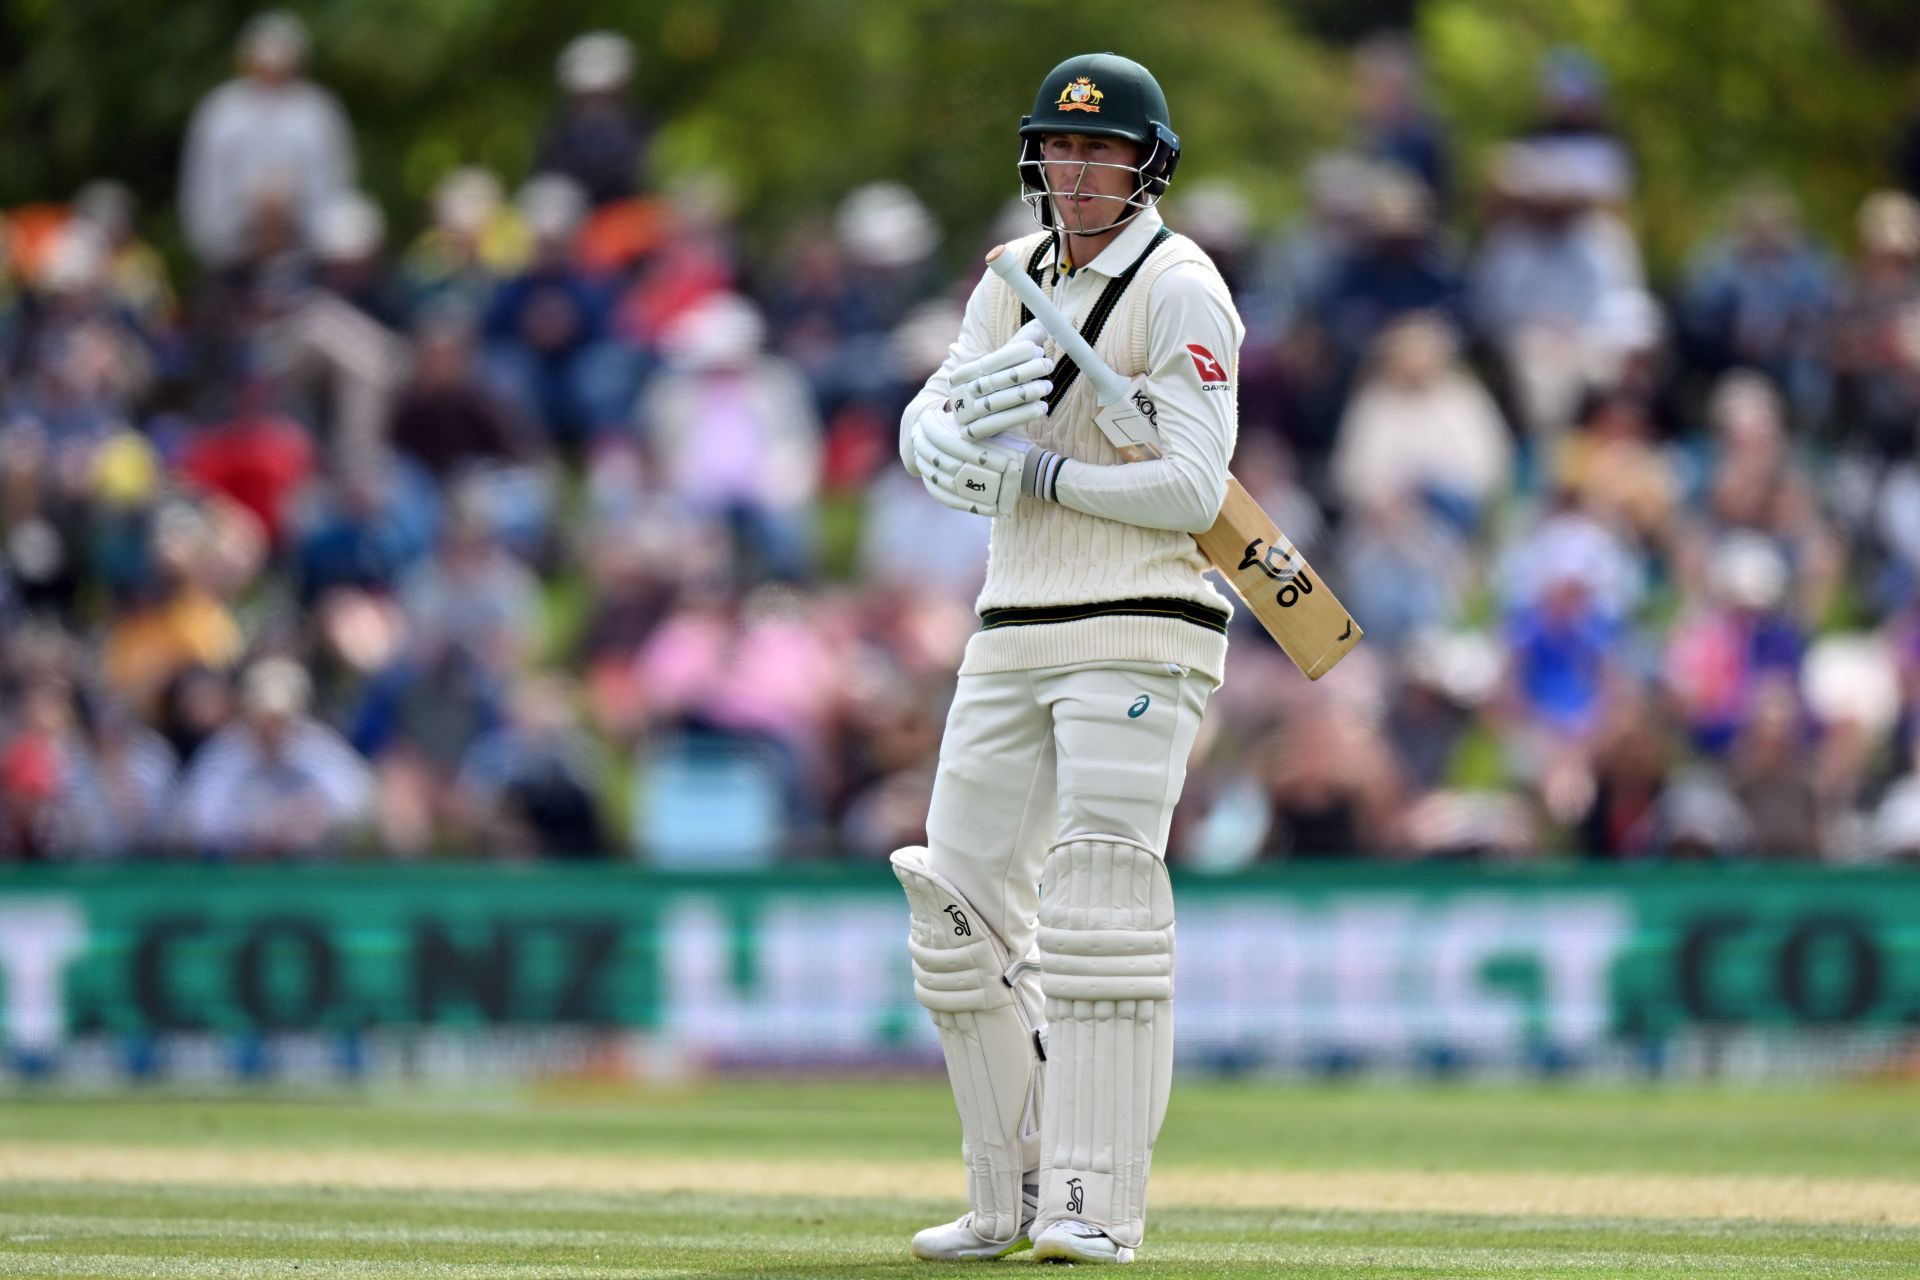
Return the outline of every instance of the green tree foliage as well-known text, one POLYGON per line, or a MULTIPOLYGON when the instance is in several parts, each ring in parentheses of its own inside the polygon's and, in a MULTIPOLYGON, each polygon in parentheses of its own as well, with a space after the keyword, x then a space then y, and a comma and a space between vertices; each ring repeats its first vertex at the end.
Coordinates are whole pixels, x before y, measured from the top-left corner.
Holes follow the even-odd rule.
POLYGON ((1588 49, 1604 67, 1611 86, 1615 118, 1631 142, 1640 171, 1637 218, 1651 262, 1672 266, 1716 224, 1725 195, 1755 177, 1776 176, 1798 193, 1814 223, 1841 245, 1850 244, 1851 217, 1862 195, 1889 182, 1888 151, 1911 101, 1903 69, 1868 54, 1835 14, 1846 6, 1815 0, 1664 0, 1651 4, 1633 0, 1429 0, 1419 28, 1440 97, 1459 130, 1472 172, 1491 146, 1528 122, 1536 107, 1537 68, 1548 49, 1567 42, 1588 49))
MULTIPOLYGON (((980 230, 1013 191, 1013 128, 1044 71, 1060 58, 1100 46, 1141 58, 1164 81, 1187 147, 1182 177, 1226 174, 1246 182, 1269 219, 1291 203, 1301 162, 1349 133, 1351 96, 1346 51, 1304 31, 1353 35, 1360 18, 1329 24, 1326 4, 1223 0, 1180 6, 1050 0, 437 0, 309 0, 291 5, 314 31, 314 74, 342 97, 358 129, 363 178, 403 230, 417 221, 434 180, 457 162, 486 162, 514 181, 524 175, 539 125, 553 104, 553 57, 574 32, 604 26, 630 33, 642 50, 636 96, 663 126, 655 159, 663 183, 706 171, 722 174, 761 244, 829 209, 838 194, 859 181, 893 177, 913 185, 955 226, 980 230)), ((1433 61, 1440 103, 1464 142, 1463 174, 1470 182, 1487 148, 1530 117, 1539 55, 1563 40, 1586 45, 1607 69, 1644 174, 1641 211, 1655 261, 1673 261, 1704 231, 1720 194, 1755 172, 1777 172, 1804 193, 1822 225, 1840 234, 1860 193, 1883 181, 1885 147, 1906 103, 1903 63, 1878 55, 1876 41, 1912 33, 1902 5, 1870 0, 1555 0, 1427 0, 1417 27, 1433 61)), ((237 0, 0 0, 0 205, 65 197, 90 176, 127 180, 155 215, 169 215, 182 133, 195 102, 232 71, 234 34, 256 6, 237 0)), ((1396 15, 1407 5, 1352 5, 1353 13, 1396 15)))

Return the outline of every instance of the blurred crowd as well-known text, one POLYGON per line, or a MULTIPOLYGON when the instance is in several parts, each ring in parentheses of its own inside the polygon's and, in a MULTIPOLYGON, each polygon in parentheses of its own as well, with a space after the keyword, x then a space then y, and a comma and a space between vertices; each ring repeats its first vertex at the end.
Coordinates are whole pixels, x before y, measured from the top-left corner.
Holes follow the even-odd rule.
MULTIPOLYGON (((305 70, 308 37, 296 19, 268 13, 241 32, 238 76, 209 93, 187 127, 176 210, 193 268, 178 274, 142 237, 143 213, 112 179, 0 218, 0 860, 599 857, 678 867, 753 867, 788 858, 874 858, 920 838, 942 725, 982 573, 988 522, 935 505, 896 463, 897 414, 946 351, 974 276, 941 269, 947 226, 898 183, 862 186, 773 245, 744 244, 723 182, 652 183, 638 51, 619 34, 590 32, 567 44, 529 175, 449 171, 407 240, 357 184, 352 122, 305 70)), ((1606 76, 1579 50, 1557 50, 1541 68, 1536 121, 1468 173, 1406 42, 1381 36, 1358 49, 1352 145, 1310 164, 1299 218, 1267 227, 1230 182, 1176 182, 1167 216, 1215 255, 1246 319, 1236 472, 1335 586, 1369 637, 1332 675, 1310 685, 1243 615, 1193 763, 1169 856, 1211 870, 1288 857, 1889 860, 1920 850, 1920 203, 1899 186, 1862 194, 1853 242, 1828 246, 1803 226, 1793 192, 1761 177, 1729 199, 1722 231, 1671 282, 1650 283, 1636 240, 1634 147, 1611 124, 1606 76)), ((1017 203, 1004 221, 948 261, 1029 228, 1017 203)))

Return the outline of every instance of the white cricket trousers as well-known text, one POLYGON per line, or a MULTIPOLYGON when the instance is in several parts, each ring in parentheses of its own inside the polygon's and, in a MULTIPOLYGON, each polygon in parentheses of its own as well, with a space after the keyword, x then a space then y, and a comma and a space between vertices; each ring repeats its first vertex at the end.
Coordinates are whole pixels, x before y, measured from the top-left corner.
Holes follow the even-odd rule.
POLYGON ((945 728, 927 824, 930 867, 958 887, 1016 960, 1034 952, 1042 863, 1051 844, 1078 836, 1120 836, 1162 852, 1212 681, 1171 662, 1103 662, 960 677, 945 728))

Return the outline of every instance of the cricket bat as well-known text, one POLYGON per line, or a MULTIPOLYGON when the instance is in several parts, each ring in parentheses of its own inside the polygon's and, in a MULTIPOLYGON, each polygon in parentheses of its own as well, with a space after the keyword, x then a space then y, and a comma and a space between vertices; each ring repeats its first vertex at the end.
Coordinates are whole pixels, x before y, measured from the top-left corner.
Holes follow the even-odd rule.
MULTIPOLYGON (((1230 476, 1219 516, 1205 533, 1193 535, 1200 548, 1275 641, 1308 678, 1317 680, 1358 643, 1363 633, 1332 592, 1237 479, 1230 476)), ((1155 418, 1158 414, 1141 378, 1130 381, 1109 368, 1003 244, 987 254, 987 267, 1002 278, 1094 386, 1099 409, 1095 422, 1125 462, 1162 458, 1155 418)))

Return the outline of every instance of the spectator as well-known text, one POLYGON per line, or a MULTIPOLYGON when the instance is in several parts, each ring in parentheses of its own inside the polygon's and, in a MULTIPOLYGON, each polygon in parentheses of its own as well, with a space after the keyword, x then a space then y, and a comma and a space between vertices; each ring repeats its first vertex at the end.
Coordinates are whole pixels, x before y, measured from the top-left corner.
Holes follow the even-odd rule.
POLYGON ((539 444, 478 376, 471 332, 450 318, 428 324, 418 333, 411 381, 400 395, 393 414, 390 436, 394 449, 421 465, 438 482, 443 483, 471 465, 510 465, 530 462, 538 456, 539 444))
POLYGON ((1790 567, 1776 546, 1761 535, 1744 531, 1727 535, 1713 550, 1709 568, 1709 596, 1683 616, 1671 631, 1664 663, 1667 688, 1697 749, 1722 756, 1743 740, 1768 761, 1779 748, 1781 728, 1776 687, 1796 688, 1806 641, 1801 625, 1786 608, 1792 584, 1790 567), (1748 731, 1761 710, 1776 718, 1750 739, 1748 731))
POLYGON ((1681 495, 1681 478, 1672 458, 1655 444, 1651 406, 1637 396, 1618 392, 1591 393, 1575 417, 1574 430, 1562 441, 1553 460, 1554 486, 1571 495, 1580 508, 1622 534, 1631 535, 1645 553, 1665 554, 1674 536, 1675 510, 1681 495))
POLYGON ((403 303, 382 262, 386 220, 378 205, 362 193, 350 192, 335 197, 322 212, 314 237, 310 283, 259 336, 264 370, 289 391, 305 393, 308 420, 320 425, 336 459, 366 458, 377 451, 406 367, 406 352, 395 328, 402 322, 403 303))
POLYGON ((1435 207, 1444 207, 1451 193, 1450 153, 1444 129, 1432 113, 1424 97, 1419 53, 1412 41, 1399 33, 1384 33, 1368 38, 1359 48, 1356 62, 1361 110, 1358 141, 1366 154, 1418 176, 1435 207))
POLYGON ((0 394, 0 405, 8 418, 38 423, 62 450, 70 443, 88 447, 127 418, 150 384, 154 373, 153 348, 109 294, 107 246, 99 233, 84 223, 70 222, 55 235, 51 251, 35 286, 24 299, 16 341, 24 368, 11 395, 0 394))
POLYGON ((795 831, 807 831, 820 816, 818 797, 824 794, 824 748, 841 693, 842 661, 823 635, 816 609, 787 587, 767 586, 741 601, 713 591, 690 595, 655 630, 635 659, 635 688, 641 693, 640 720, 627 731, 650 730, 676 748, 717 746, 736 758, 755 760, 763 782, 795 831))
POLYGON ((1903 193, 1884 191, 1868 196, 1859 210, 1860 259, 1853 276, 1841 293, 1835 318, 1832 358, 1838 380, 1836 409, 1844 436, 1885 459, 1909 456, 1916 449, 1916 422, 1920 420, 1920 342, 1914 337, 1920 324, 1920 203, 1903 193))
POLYGON ((1571 45, 1553 49, 1543 62, 1539 79, 1539 115, 1522 139, 1575 165, 1598 173, 1616 201, 1625 199, 1633 187, 1633 163, 1624 137, 1611 121, 1606 74, 1589 53, 1571 45))
MULTIPOLYGON (((1822 618, 1838 587, 1845 552, 1822 515, 1806 461, 1789 445, 1783 400, 1771 384, 1757 375, 1738 371, 1720 380, 1710 398, 1708 416, 1714 435, 1710 467, 1703 493, 1693 495, 1695 521, 1683 536, 1675 570, 1685 589, 1696 596, 1706 591, 1706 566, 1715 541, 1725 533, 1744 530, 1764 535, 1786 559, 1799 587, 1794 614, 1807 623, 1822 618)), ((1897 491, 1890 478, 1885 494, 1897 491)))
POLYGON ((1448 781, 1456 752, 1497 684, 1503 657, 1491 642, 1474 632, 1432 630, 1413 636, 1405 647, 1400 682, 1388 714, 1386 728, 1411 790, 1420 794, 1440 788, 1448 781))
POLYGON ((1681 335, 1693 363, 1703 371, 1717 374, 1738 366, 1763 372, 1787 395, 1797 421, 1808 426, 1823 419, 1829 402, 1830 380, 1821 351, 1835 294, 1835 268, 1804 233, 1792 194, 1774 184, 1757 184, 1743 191, 1734 203, 1730 233, 1704 248, 1691 268, 1679 314, 1681 335))
POLYGON ((472 838, 480 849, 515 857, 584 858, 607 852, 607 834, 595 793, 607 767, 592 743, 577 727, 570 687, 553 677, 537 677, 524 682, 511 698, 508 723, 475 741, 462 762, 456 784, 472 838))
POLYGON ((1315 157, 1307 171, 1308 214, 1264 251, 1257 269, 1257 286, 1240 305, 1249 332, 1241 350, 1240 405, 1242 439, 1264 437, 1285 441, 1311 482, 1319 483, 1344 405, 1347 372, 1331 350, 1331 341, 1322 324, 1323 307, 1334 282, 1365 237, 1367 202, 1373 187, 1373 166, 1359 157, 1343 152, 1315 157))
POLYGON ((1461 277, 1435 238, 1431 195, 1405 171, 1382 168, 1373 173, 1363 217, 1364 234, 1329 280, 1320 311, 1322 324, 1340 357, 1343 370, 1350 373, 1388 325, 1400 316, 1420 311, 1433 312, 1457 328, 1463 320, 1461 277))
POLYGON ((506 199, 499 177, 486 168, 471 166, 452 170, 436 185, 431 204, 432 223, 407 251, 400 270, 410 319, 416 325, 430 320, 447 327, 479 324, 497 282, 521 272, 532 249, 528 229, 506 199))
POLYGON ((1353 506, 1374 505, 1407 499, 1425 499, 1472 531, 1489 503, 1504 495, 1512 477, 1512 439, 1489 394, 1457 358, 1454 333, 1439 316, 1421 311, 1394 322, 1377 340, 1372 371, 1362 380, 1348 406, 1332 462, 1333 479, 1342 502, 1353 506))
POLYGON ((191 849, 210 857, 247 860, 313 856, 339 852, 373 813, 372 779, 366 764, 335 731, 308 715, 312 681, 303 667, 289 657, 256 660, 243 677, 240 717, 205 744, 187 773, 181 805, 181 835, 191 849))
POLYGON ((1808 860, 1819 858, 1826 818, 1815 772, 1807 767, 1808 726, 1803 715, 1792 672, 1761 679, 1753 691, 1750 712, 1730 750, 1729 767, 1733 793, 1752 820, 1752 835, 1746 853, 1757 858, 1808 860))
POLYGON ((255 570, 257 533, 230 510, 204 512, 184 504, 172 504, 159 511, 151 536, 151 563, 134 596, 128 600, 105 634, 103 664, 111 689, 133 707, 150 714, 164 688, 190 666, 226 669, 239 659, 245 639, 223 595, 255 570))
POLYGON ((1500 356, 1529 437, 1549 445, 1569 419, 1603 344, 1607 302, 1614 293, 1641 289, 1640 259, 1631 235, 1605 205, 1619 196, 1618 178, 1590 154, 1516 142, 1500 152, 1494 175, 1496 207, 1470 270, 1470 310, 1475 325, 1500 356))
POLYGON ((310 608, 330 592, 344 588, 388 597, 431 547, 438 510, 438 494, 430 478, 405 462, 368 460, 345 468, 339 480, 314 486, 306 496, 294 536, 292 563, 300 603, 310 608))
POLYGON ((1517 745, 1539 761, 1559 747, 1583 752, 1590 748, 1600 728, 1610 690, 1617 681, 1624 646, 1623 619, 1609 611, 1581 566, 1564 560, 1545 570, 1538 595, 1509 616, 1506 628, 1507 658, 1511 675, 1510 708, 1517 745))
POLYGON ((1584 858, 1608 861, 1641 860, 1663 852, 1662 809, 1675 766, 1676 748, 1657 701, 1636 689, 1627 689, 1607 709, 1593 753, 1592 781, 1583 810, 1575 824, 1577 849, 1584 858))
POLYGON ((98 238, 105 258, 105 290, 114 307, 151 340, 172 323, 175 303, 164 259, 157 250, 138 236, 135 224, 138 208, 133 194, 120 182, 101 179, 87 183, 73 198, 73 222, 98 238))
POLYGON ((752 571, 798 582, 809 576, 814 555, 812 517, 821 466, 819 428, 804 382, 790 364, 762 351, 764 325, 756 306, 737 295, 721 295, 685 315, 666 336, 667 368, 654 380, 640 409, 643 437, 659 464, 663 487, 698 517, 723 521, 734 531, 737 551, 752 571))
POLYGON ((1391 750, 1375 729, 1357 720, 1324 717, 1294 723, 1255 745, 1252 771, 1262 786, 1269 817, 1267 831, 1260 848, 1260 857, 1311 860, 1387 852, 1398 842, 1392 816, 1400 785, 1391 750))
POLYGON ((269 540, 278 546, 284 536, 294 500, 316 470, 314 443, 303 426, 271 404, 271 387, 257 379, 237 387, 230 414, 196 430, 183 444, 177 466, 179 477, 203 493, 223 495, 256 517, 269 540))
POLYGON ((0 728, 0 790, 12 798, 0 807, 0 853, 23 859, 93 860, 125 856, 155 842, 164 823, 176 768, 172 755, 155 734, 132 723, 114 709, 96 706, 84 717, 78 693, 57 676, 29 681, 20 695, 18 717, 10 733, 0 728))
POLYGON ((881 182, 854 188, 840 200, 835 217, 835 234, 861 288, 868 293, 876 325, 871 332, 878 334, 895 323, 930 290, 929 270, 941 238, 940 226, 924 202, 909 188, 899 183, 881 182))
POLYGON ((6 594, 22 609, 69 619, 75 616, 87 578, 88 517, 84 493, 68 482, 75 468, 62 462, 46 432, 33 423, 17 423, 9 428, 0 427, 0 578, 11 582, 6 594))
POLYGON ((1422 629, 1448 626, 1459 620, 1474 578, 1474 561, 1462 530, 1429 506, 1395 499, 1381 501, 1347 512, 1337 565, 1342 598, 1356 618, 1363 619, 1369 641, 1391 653, 1404 641, 1422 629))
POLYGON ((526 420, 540 425, 548 439, 576 447, 587 443, 602 430, 626 425, 638 360, 608 336, 604 289, 578 265, 574 248, 587 207, 582 189, 568 179, 550 175, 534 179, 521 192, 517 201, 535 242, 532 257, 524 273, 503 282, 493 296, 484 324, 486 376, 526 420))
POLYGON ((534 172, 559 175, 577 184, 593 206, 634 196, 643 178, 650 130, 626 99, 633 72, 635 52, 631 41, 613 32, 597 31, 575 36, 558 56, 557 77, 565 99, 540 136, 535 155, 534 172))
POLYGON ((508 552, 487 522, 471 491, 452 495, 437 548, 401 580, 400 595, 414 637, 423 650, 459 649, 493 680, 503 680, 524 668, 536 654, 542 635, 543 614, 538 580, 530 570, 508 552))
POLYGON ((354 146, 348 121, 333 95, 299 76, 309 47, 305 26, 289 12, 277 11, 254 16, 243 29, 238 44, 242 75, 213 91, 196 109, 188 129, 180 178, 182 222, 190 245, 207 268, 227 268, 249 259, 257 245, 257 224, 268 206, 289 221, 301 243, 316 233, 322 212, 336 196, 352 188, 355 176, 354 146))

